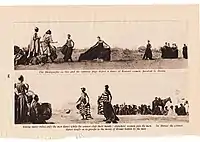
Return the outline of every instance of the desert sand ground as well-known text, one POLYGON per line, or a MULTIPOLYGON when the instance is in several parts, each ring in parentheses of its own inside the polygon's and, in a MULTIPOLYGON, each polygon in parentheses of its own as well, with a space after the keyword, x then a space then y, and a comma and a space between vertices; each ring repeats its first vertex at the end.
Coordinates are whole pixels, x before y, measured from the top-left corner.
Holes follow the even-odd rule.
POLYGON ((139 69, 182 69, 187 68, 188 64, 188 60, 184 59, 181 55, 181 51, 179 51, 179 58, 175 59, 162 59, 161 57, 161 53, 158 51, 153 51, 153 58, 156 60, 142 60, 143 55, 144 53, 137 50, 133 50, 125 49, 115 48, 111 50, 111 61, 89 61, 79 62, 77 61, 81 53, 85 52, 86 50, 87 49, 78 50, 74 50, 72 56, 72 60, 73 58, 74 62, 63 62, 63 56, 58 47, 57 52, 58 57, 55 61, 55 63, 48 63, 44 65, 26 65, 28 66, 21 65, 15 66, 16 71, 17 70, 65 70, 65 69, 69 70, 78 69, 82 70, 87 69, 139 69))
POLYGON ((143 60, 123 61, 118 61, 102 62, 94 61, 80 62, 76 62, 56 63, 48 63, 44 65, 29 65, 25 66, 23 65, 19 65, 14 68, 17 70, 74 70, 74 69, 78 70, 97 69, 182 69, 187 68, 188 63, 187 60, 183 59, 158 59, 154 60, 143 60))
MULTIPOLYGON (((80 120, 82 119, 81 116, 75 106, 71 106, 70 113, 68 114, 66 113, 66 109, 54 110, 53 109, 53 114, 51 118, 47 121, 48 123, 63 124, 105 124, 105 122, 103 120, 105 119, 103 115, 98 115, 97 112, 96 106, 94 106, 91 108, 91 112, 92 116, 94 119, 86 120, 80 120)), ((119 123, 157 123, 155 122, 162 123, 174 123, 178 122, 185 123, 189 122, 189 117, 187 116, 167 116, 145 115, 118 115, 119 119, 120 119, 119 123)))

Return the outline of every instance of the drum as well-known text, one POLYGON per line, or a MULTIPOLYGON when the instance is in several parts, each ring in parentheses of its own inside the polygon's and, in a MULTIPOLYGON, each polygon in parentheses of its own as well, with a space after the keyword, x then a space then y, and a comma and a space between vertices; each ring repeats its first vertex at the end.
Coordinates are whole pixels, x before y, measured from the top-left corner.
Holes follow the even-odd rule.
POLYGON ((52 114, 52 108, 50 103, 42 103, 41 106, 41 114, 40 114, 44 121, 45 120, 49 120, 51 118, 52 114))

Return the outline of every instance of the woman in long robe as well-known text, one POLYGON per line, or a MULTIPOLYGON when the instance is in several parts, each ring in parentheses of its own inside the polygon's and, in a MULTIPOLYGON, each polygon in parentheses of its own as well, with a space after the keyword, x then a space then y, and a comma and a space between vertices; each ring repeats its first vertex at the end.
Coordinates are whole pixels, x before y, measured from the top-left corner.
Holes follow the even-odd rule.
POLYGON ((81 54, 79 58, 79 61, 84 60, 90 60, 99 59, 110 60, 110 46, 98 36, 97 39, 98 39, 97 43, 84 53, 81 54), (107 49, 104 47, 108 47, 107 49))
POLYGON ((81 88, 82 94, 81 92, 81 97, 78 99, 77 104, 78 102, 77 109, 79 109, 79 111, 82 117, 82 120, 88 120, 88 118, 89 118, 93 119, 91 115, 90 109, 89 98, 89 97, 85 91, 87 90, 85 88, 81 88))
POLYGON ((183 54, 183 58, 188 59, 188 51, 187 46, 188 45, 184 44, 182 54, 183 54))
POLYGON ((71 36, 72 35, 68 34, 68 38, 66 43, 63 48, 63 50, 64 58, 63 58, 65 62, 68 62, 69 58, 72 62, 72 56, 71 58, 74 46, 74 42, 71 38, 71 36))
POLYGON ((24 78, 25 77, 21 76, 18 78, 19 82, 14 85, 15 91, 15 102, 16 100, 15 105, 16 109, 15 110, 16 116, 15 114, 16 118, 14 119, 16 119, 16 123, 24 123, 26 122, 27 112, 27 108, 26 93, 28 89, 28 86, 27 88, 26 84, 23 83, 24 79, 24 78))
POLYGON ((143 60, 147 60, 148 59, 153 60, 152 55, 152 50, 151 49, 152 47, 149 40, 148 39, 148 43, 146 48, 145 53, 143 57, 143 60))
POLYGON ((52 57, 52 54, 53 48, 51 44, 53 41, 51 33, 51 30, 48 30, 43 37, 42 48, 43 55, 46 55, 48 61, 49 57, 53 63, 54 60, 52 57))
POLYGON ((99 99, 99 100, 102 99, 103 103, 103 110, 106 123, 112 123, 110 122, 116 123, 118 123, 116 122, 120 120, 119 119, 116 115, 111 103, 112 99, 112 96, 109 90, 109 86, 107 85, 105 85, 105 91, 104 91, 99 99))
POLYGON ((39 29, 37 26, 35 29, 35 32, 31 40, 31 42, 29 48, 30 48, 29 51, 28 57, 35 57, 39 55, 40 53, 40 38, 42 38, 38 35, 39 29))

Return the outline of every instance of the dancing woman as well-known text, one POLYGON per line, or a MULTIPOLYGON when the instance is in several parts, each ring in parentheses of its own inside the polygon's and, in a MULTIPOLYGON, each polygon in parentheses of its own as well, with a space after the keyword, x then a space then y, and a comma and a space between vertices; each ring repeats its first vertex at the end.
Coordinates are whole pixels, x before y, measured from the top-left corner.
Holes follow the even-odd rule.
POLYGON ((73 61, 72 58, 72 54, 75 42, 74 44, 74 42, 71 38, 71 36, 69 33, 68 36, 66 44, 64 46, 63 50, 64 58, 63 58, 66 63, 70 58, 71 62, 73 61))
POLYGON ((43 55, 46 55, 48 61, 49 57, 51 61, 54 62, 54 59, 58 58, 57 57, 56 51, 54 47, 55 46, 50 45, 53 43, 57 43, 58 42, 54 42, 52 38, 52 34, 51 30, 49 30, 44 34, 42 44, 43 42, 42 46, 43 44, 43 55))
POLYGON ((81 91, 82 91, 81 96, 76 103, 78 103, 76 107, 77 107, 78 111, 79 110, 82 117, 82 120, 88 120, 88 118, 93 119, 91 115, 90 110, 89 97, 85 91, 87 90, 83 87, 82 86, 81 91))

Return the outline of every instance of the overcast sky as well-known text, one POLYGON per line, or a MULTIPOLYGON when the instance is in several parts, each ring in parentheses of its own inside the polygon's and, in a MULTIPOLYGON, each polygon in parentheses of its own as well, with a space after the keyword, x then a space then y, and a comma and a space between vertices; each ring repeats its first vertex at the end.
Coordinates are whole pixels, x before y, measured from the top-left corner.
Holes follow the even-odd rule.
POLYGON ((80 87, 86 87, 86 91, 90 97, 92 105, 96 105, 97 98, 104 90, 104 85, 108 84, 113 97, 113 104, 117 103, 138 104, 144 103, 145 104, 149 104, 156 96, 162 98, 171 97, 175 103, 178 96, 181 97, 188 97, 186 92, 187 88, 187 73, 181 72, 176 72, 164 73, 151 74, 153 73, 137 73, 129 74, 123 73, 123 75, 111 74, 107 74, 85 75, 65 75, 67 74, 59 75, 58 74, 52 75, 43 75, 36 72, 23 72, 15 72, 15 82, 21 73, 25 78, 25 82, 29 84, 32 91, 39 95, 41 102, 50 102, 54 109, 60 109, 65 107, 67 103, 75 103, 81 94, 80 87), (178 89, 178 93, 180 94, 176 94, 178 89))
POLYGON ((187 45, 187 30, 185 22, 177 21, 154 21, 150 22, 144 21, 116 22, 103 21, 105 22, 94 22, 86 21, 88 22, 81 21, 83 22, 71 22, 49 23, 15 23, 13 26, 14 34, 13 44, 18 46, 25 47, 29 44, 32 36, 34 32, 34 28, 37 26, 40 30, 38 35, 43 36, 48 29, 52 29, 53 40, 59 42, 54 46, 60 46, 64 45, 68 33, 72 34, 72 38, 75 42, 75 48, 88 48, 95 44, 97 40, 96 36, 99 36, 112 47, 116 47, 132 49, 138 48, 140 46, 146 45, 148 39, 151 41, 153 48, 157 48, 164 45, 164 42, 176 42, 179 48, 182 48, 182 46, 185 42, 187 45))

